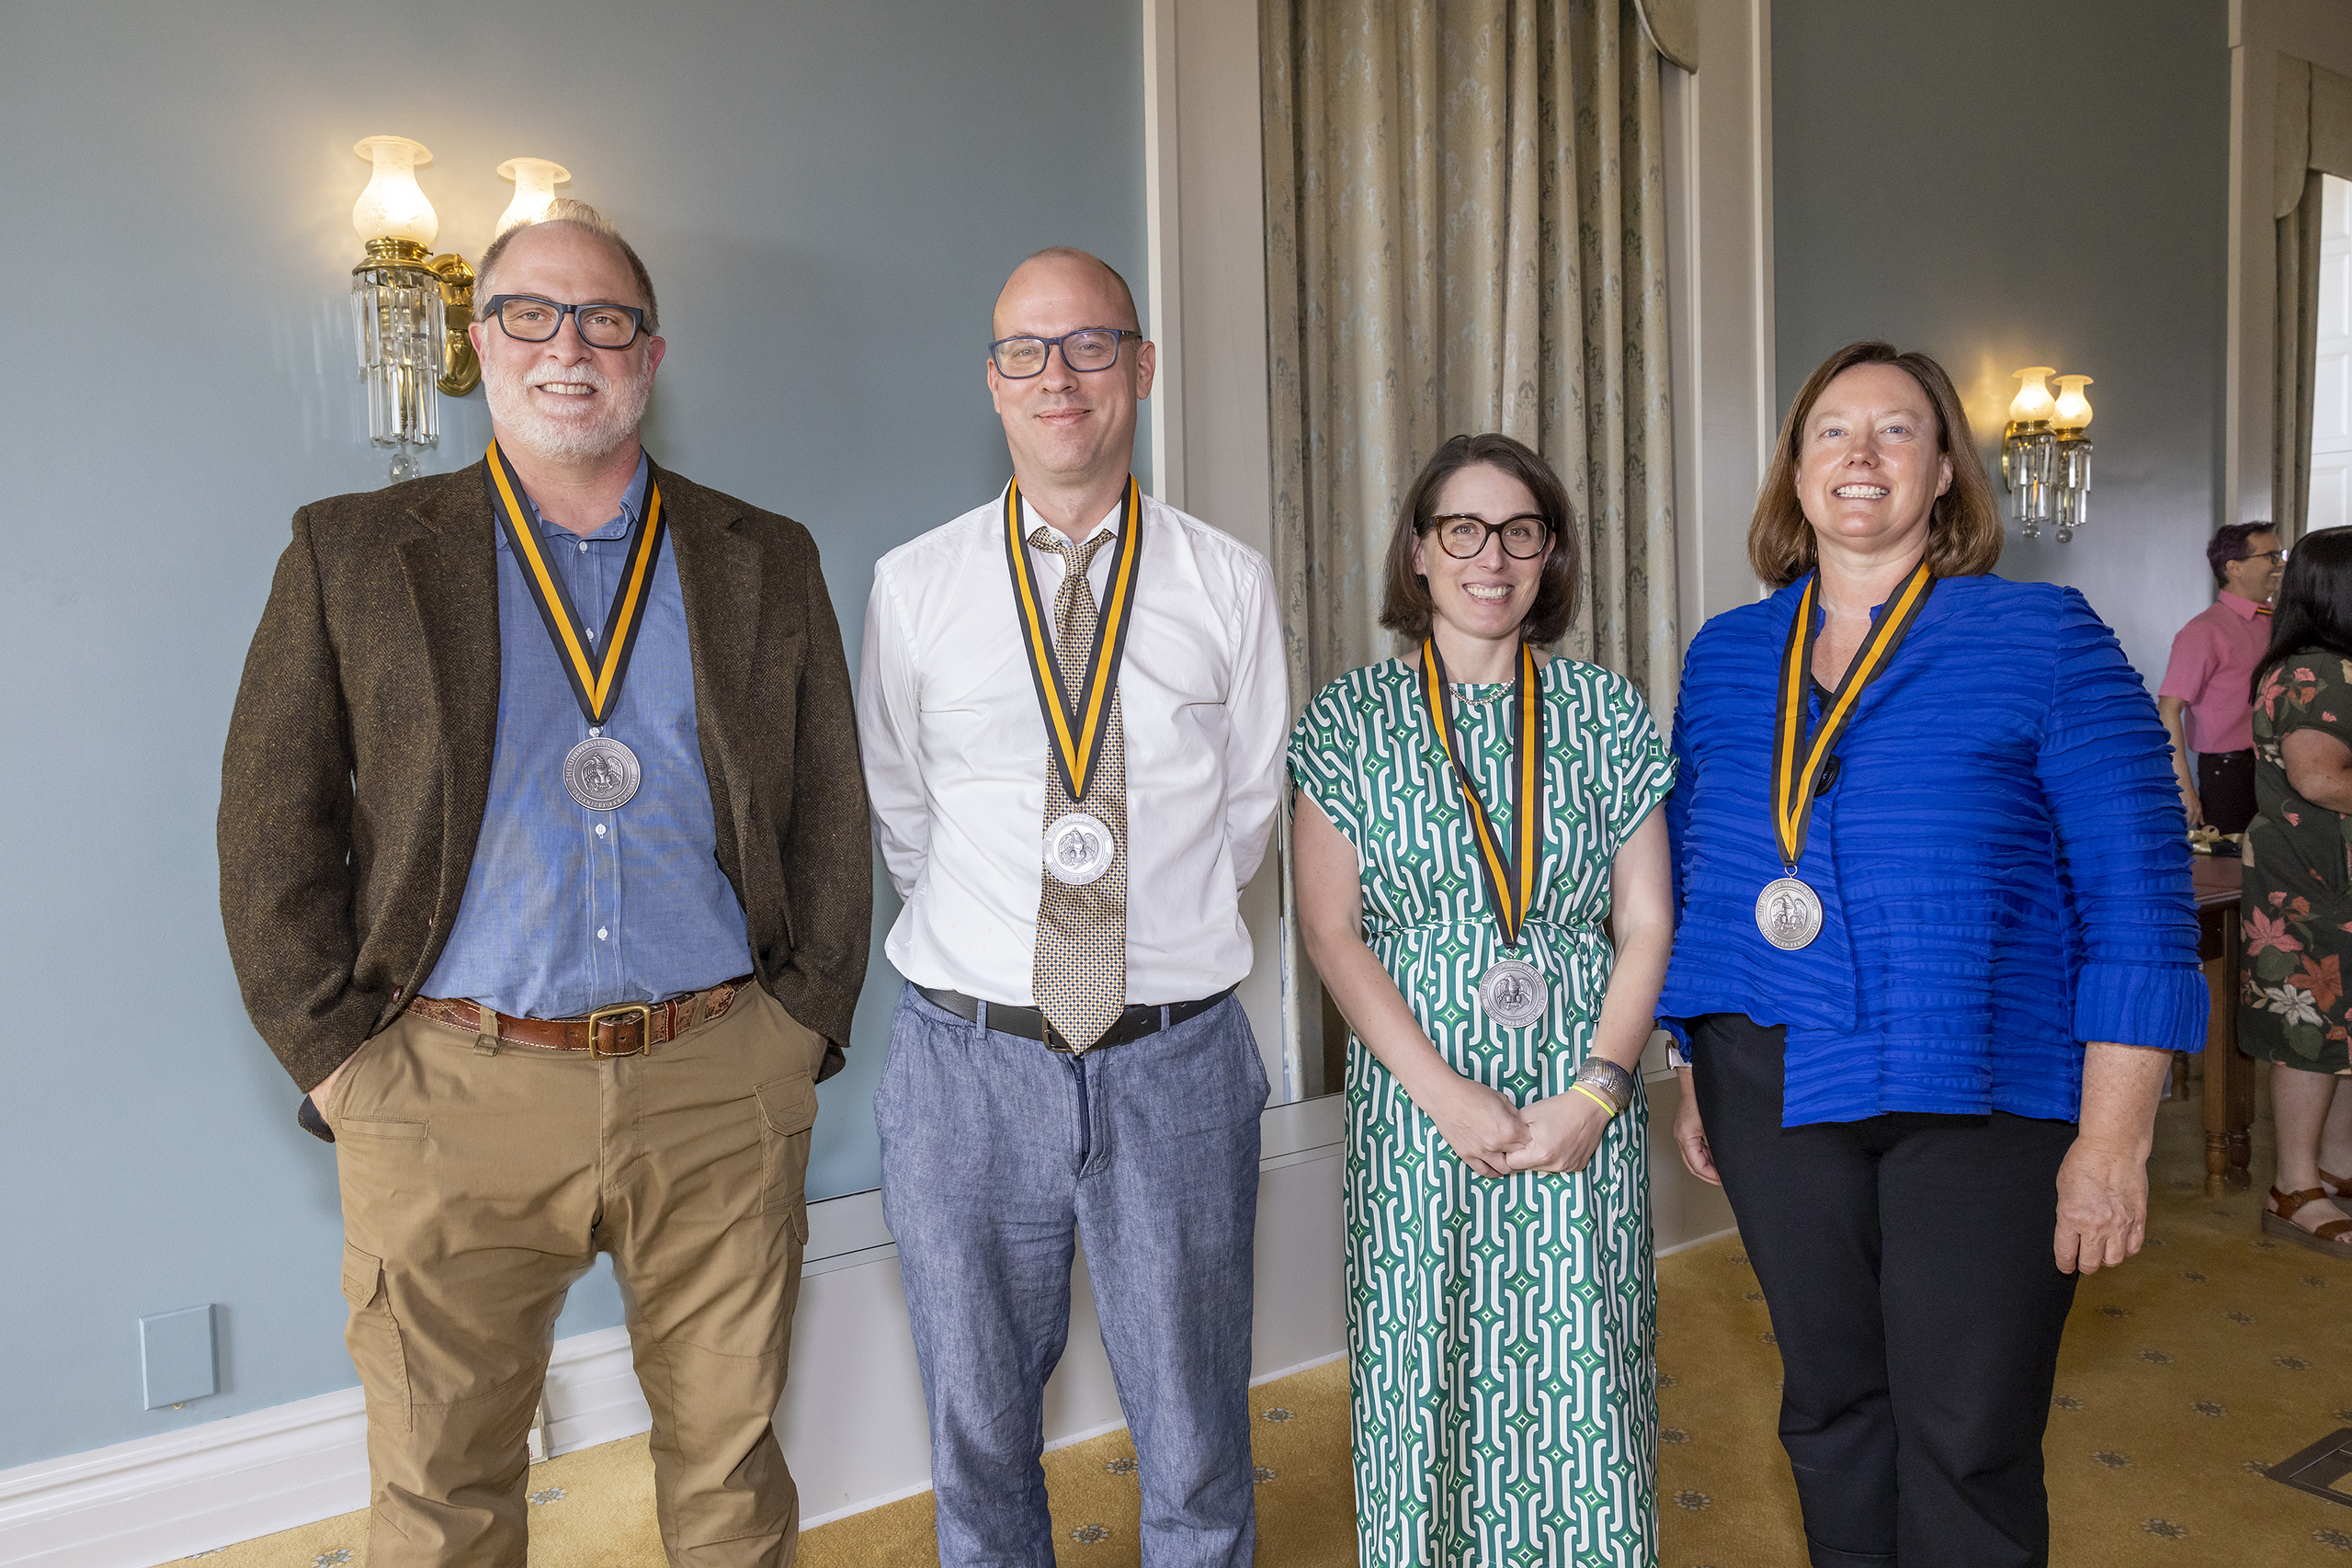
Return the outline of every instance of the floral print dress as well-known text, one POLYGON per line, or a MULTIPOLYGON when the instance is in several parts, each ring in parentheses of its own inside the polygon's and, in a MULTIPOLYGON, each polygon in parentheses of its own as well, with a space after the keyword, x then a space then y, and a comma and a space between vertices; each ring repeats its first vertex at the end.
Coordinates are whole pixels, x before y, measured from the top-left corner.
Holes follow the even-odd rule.
POLYGON ((2284 767, 2280 744, 2291 731, 2316 728, 2352 745, 2352 662, 2329 652, 2310 651, 2292 654, 2264 675, 2253 712, 2257 813, 2246 831, 2242 912, 2244 944, 2239 1039, 2248 1054, 2305 1071, 2346 1074, 2348 1040, 2352 1040, 2352 999, 2346 995, 2343 959, 2352 949, 2352 818, 2307 802, 2293 790, 2284 767))

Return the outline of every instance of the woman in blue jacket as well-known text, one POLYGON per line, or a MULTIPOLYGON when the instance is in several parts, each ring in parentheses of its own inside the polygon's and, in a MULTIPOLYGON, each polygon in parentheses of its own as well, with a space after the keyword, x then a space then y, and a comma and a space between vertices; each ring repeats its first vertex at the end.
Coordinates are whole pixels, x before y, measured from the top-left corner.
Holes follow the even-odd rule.
POLYGON ((2142 1245, 2153 1114, 2171 1051, 2200 1048, 2210 1003, 2199 969, 2182 810, 2154 707, 2109 631, 2074 589, 1993 577, 2003 539, 1992 491, 1948 374, 1927 356, 1860 342, 1835 353, 1803 385, 1785 423, 1748 534, 1751 563, 1777 593, 1711 619, 1689 647, 1674 728, 1679 782, 1667 805, 1681 919, 1659 1010, 1687 1060, 1677 1139, 1694 1172, 1725 1186, 1770 1310, 1785 1373, 1780 1434, 1795 1471, 1813 1564, 2044 1564, 2049 1525, 2040 1450, 2059 1341, 2078 1273, 2120 1263, 2142 1245))

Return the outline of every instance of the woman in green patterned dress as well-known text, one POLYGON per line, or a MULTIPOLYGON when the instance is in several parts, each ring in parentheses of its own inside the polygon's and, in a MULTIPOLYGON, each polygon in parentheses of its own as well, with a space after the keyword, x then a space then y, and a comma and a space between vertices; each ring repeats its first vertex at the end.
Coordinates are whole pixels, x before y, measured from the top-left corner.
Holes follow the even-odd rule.
POLYGON ((1646 1188, 1646 1114, 1637 1074, 1673 937, 1667 841, 1658 806, 1671 787, 1673 764, 1634 686, 1593 665, 1533 653, 1566 631, 1579 587, 1573 519, 1562 484, 1535 452, 1490 434, 1449 440, 1412 487, 1391 545, 1382 619, 1414 652, 1335 680, 1310 703, 1290 744, 1299 903, 1307 950, 1352 1030, 1347 1062, 1346 1264, 1358 1530, 1363 1564, 1484 1568, 1652 1563, 1655 1559, 1654 1279, 1646 1188))
POLYGON ((2352 529, 2328 529, 2308 536, 2295 546, 2278 592, 2269 647, 2252 683, 2257 814, 2247 828, 2242 901, 2244 956, 2239 1040, 2248 1054, 2271 1062, 2278 1170, 2261 1221, 2266 1233, 2340 1257, 2352 1259, 2352 996, 2347 996, 2341 964, 2352 947, 2352 529))

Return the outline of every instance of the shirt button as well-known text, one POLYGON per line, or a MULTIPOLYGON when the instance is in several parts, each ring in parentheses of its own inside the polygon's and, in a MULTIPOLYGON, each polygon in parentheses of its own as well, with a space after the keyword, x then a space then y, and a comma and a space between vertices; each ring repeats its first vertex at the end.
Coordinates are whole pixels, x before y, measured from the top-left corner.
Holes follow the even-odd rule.
POLYGON ((598 940, 604 940, 608 939, 608 930, 603 927, 599 927, 597 934, 598 940))
POLYGON ((607 834, 607 828, 605 824, 597 824, 595 828, 595 832, 597 836, 605 836, 607 834))
POLYGON ((589 548, 588 543, 585 539, 578 541, 578 549, 580 552, 584 553, 587 552, 589 548))

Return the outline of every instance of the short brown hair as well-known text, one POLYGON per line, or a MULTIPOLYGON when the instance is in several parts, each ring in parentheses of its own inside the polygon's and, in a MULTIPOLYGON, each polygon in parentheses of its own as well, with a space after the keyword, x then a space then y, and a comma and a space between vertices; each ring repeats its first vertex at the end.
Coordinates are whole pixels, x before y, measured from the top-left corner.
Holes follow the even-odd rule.
POLYGON ((1889 364, 1908 373, 1926 394, 1937 414, 1938 450, 1952 463, 1952 484, 1932 504, 1926 562, 1937 577, 1983 574, 1996 566, 2005 542, 1998 507, 1959 396, 1949 375, 1935 359, 1918 351, 1900 351, 1883 341, 1861 341, 1838 348, 1812 373, 1790 405, 1753 514, 1746 547, 1755 575, 1775 588, 1786 586, 1815 568, 1819 555, 1812 526, 1804 516, 1796 487, 1804 424, 1827 384, 1844 371, 1862 365, 1889 364))
POLYGON ((627 265, 641 293, 645 314, 644 330, 649 335, 659 333, 658 303, 648 269, 631 245, 598 210, 588 204, 567 198, 556 198, 544 217, 511 227, 499 233, 485 250, 476 268, 478 298, 485 301, 493 296, 488 287, 494 269, 516 236, 529 228, 554 223, 567 223, 588 230, 614 246, 627 265))
POLYGON ((1420 531, 1429 522, 1445 483, 1457 472, 1474 465, 1488 465, 1520 481, 1535 498, 1538 512, 1549 527, 1553 548, 1540 576, 1535 601, 1520 630, 1528 642, 1547 646, 1562 638, 1575 612, 1582 580, 1574 515, 1565 488, 1548 463, 1530 448, 1503 434, 1457 435, 1440 446, 1407 492, 1387 550, 1381 625, 1416 643, 1429 636, 1435 609, 1426 578, 1415 569, 1414 547, 1420 531))

